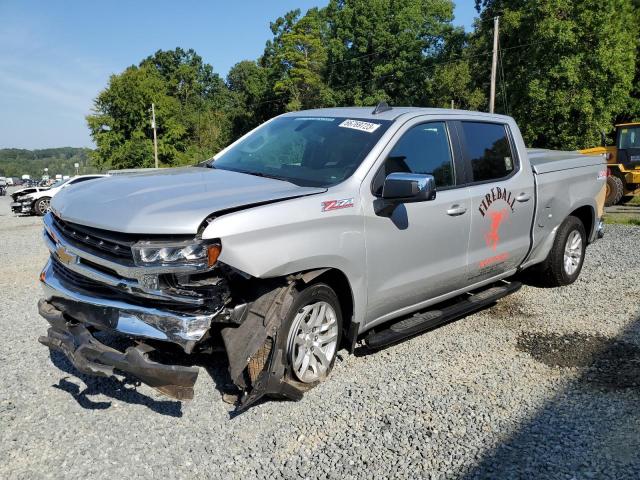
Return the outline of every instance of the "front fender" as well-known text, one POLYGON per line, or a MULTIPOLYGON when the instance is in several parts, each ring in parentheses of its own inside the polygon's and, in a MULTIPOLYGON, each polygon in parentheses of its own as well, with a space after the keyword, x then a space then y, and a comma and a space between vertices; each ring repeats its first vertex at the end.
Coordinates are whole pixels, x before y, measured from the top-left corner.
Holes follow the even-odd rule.
POLYGON ((219 238, 223 246, 219 261, 257 278, 274 278, 313 269, 332 268, 339 270, 347 277, 353 293, 354 309, 354 320, 359 323, 363 317, 366 303, 366 263, 363 216, 358 205, 340 210, 321 212, 320 204, 327 199, 326 194, 300 198, 226 214, 213 220, 202 233, 203 239, 219 238))

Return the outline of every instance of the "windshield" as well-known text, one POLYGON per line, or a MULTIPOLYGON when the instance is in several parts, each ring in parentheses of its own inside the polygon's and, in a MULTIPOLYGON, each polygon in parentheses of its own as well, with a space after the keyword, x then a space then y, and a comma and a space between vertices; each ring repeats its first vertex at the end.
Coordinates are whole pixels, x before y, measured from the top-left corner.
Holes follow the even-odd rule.
POLYGON ((212 168, 229 170, 280 179, 302 186, 328 187, 339 183, 352 175, 368 153, 387 129, 392 121, 378 120, 364 120, 330 117, 284 117, 276 119, 254 132, 207 165, 212 168))
POLYGON ((618 142, 618 148, 621 149, 640 148, 640 126, 635 127, 621 127, 618 142))

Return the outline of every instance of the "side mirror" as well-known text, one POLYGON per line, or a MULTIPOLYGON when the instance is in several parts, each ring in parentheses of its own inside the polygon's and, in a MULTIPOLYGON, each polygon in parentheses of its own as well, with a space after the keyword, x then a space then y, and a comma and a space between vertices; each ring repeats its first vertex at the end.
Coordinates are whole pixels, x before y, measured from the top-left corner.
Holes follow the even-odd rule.
POLYGON ((601 146, 606 147, 606 141, 607 137, 606 136, 606 132, 603 130, 600 131, 601 141, 601 146))
POLYGON ((434 176, 427 174, 401 173, 391 173, 386 178, 383 186, 382 199, 388 202, 396 204, 401 203, 410 203, 434 200, 436 197, 436 188, 434 176))

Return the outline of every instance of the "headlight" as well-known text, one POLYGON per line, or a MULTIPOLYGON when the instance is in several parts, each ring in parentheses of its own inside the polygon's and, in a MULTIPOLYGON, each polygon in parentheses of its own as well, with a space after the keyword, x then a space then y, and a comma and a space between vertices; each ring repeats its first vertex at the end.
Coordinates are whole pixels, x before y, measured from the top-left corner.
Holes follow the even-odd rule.
POLYGON ((212 267, 216 262, 221 251, 221 246, 219 242, 214 243, 194 240, 195 241, 169 243, 159 242, 139 242, 132 246, 132 251, 136 265, 141 266, 168 266, 191 265, 206 267, 212 267))

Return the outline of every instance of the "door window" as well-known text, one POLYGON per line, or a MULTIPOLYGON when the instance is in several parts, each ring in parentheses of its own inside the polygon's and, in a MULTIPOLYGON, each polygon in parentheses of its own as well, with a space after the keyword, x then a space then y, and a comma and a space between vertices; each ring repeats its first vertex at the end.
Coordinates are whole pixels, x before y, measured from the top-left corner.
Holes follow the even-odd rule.
POLYGON ((373 190, 376 195, 381 195, 384 180, 388 174, 400 172, 405 173, 430 174, 434 176, 436 187, 441 188, 454 186, 454 169, 448 133, 445 122, 432 122, 414 126, 405 133, 396 144, 386 159, 383 167, 378 173, 374 181, 373 190))
POLYGON ((480 122, 461 122, 465 145, 465 157, 471 168, 473 183, 497 180, 510 176, 516 169, 513 153, 505 125, 480 122))

